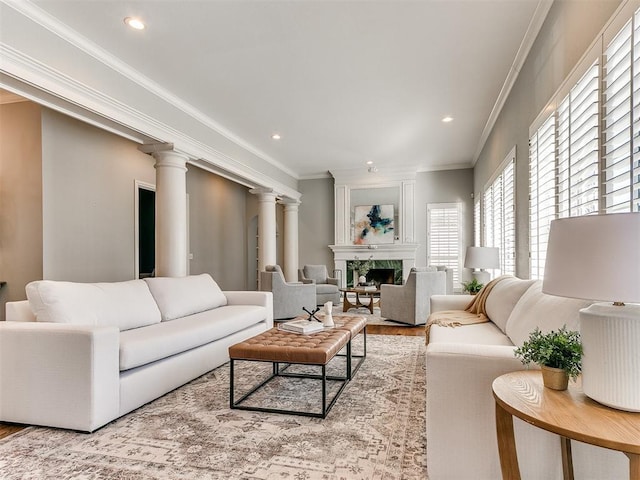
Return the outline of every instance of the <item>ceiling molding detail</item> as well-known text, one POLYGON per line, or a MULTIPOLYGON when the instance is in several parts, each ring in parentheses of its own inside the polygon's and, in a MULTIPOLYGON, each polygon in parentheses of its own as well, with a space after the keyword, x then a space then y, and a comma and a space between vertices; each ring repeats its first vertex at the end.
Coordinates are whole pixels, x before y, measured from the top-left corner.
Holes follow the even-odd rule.
POLYGON ((1 0, 6 4, 23 15, 102 63, 114 71, 152 93, 182 112, 264 161, 274 166, 293 178, 298 179, 298 175, 290 169, 242 139, 238 137, 192 105, 186 102, 139 72, 129 65, 111 54, 35 5, 27 0, 1 0))
POLYGON ((369 186, 376 185, 376 186, 397 184, 409 181, 415 181, 416 177, 416 168, 401 168, 381 167, 374 173, 368 172, 366 167, 361 168, 341 169, 336 169, 329 171, 335 180, 336 185, 349 184, 347 185, 369 186))
POLYGON ((484 128, 475 153, 471 166, 475 165, 505 103, 519 75, 521 69, 540 31, 554 0, 539 0, 533 17, 530 22, 519 48, 513 63, 484 128))

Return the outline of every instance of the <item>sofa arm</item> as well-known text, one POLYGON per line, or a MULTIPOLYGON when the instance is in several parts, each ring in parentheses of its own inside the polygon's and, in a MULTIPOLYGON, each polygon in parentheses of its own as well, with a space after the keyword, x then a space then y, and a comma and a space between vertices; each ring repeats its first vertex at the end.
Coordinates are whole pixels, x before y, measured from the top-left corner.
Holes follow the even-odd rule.
POLYGON ((65 428, 91 432, 119 416, 119 330, 115 327, 102 327, 36 322, 0 322, 0 420, 5 421, 65 428))
POLYGON ((27 300, 22 301, 6 302, 5 308, 7 321, 36 321, 36 317, 32 311, 29 304, 27 300))
POLYGON ((471 302, 475 297, 471 295, 432 295, 430 298, 430 311, 431 313, 439 311, 450 310, 464 310, 471 302))
POLYGON ((267 328, 273 328, 273 296, 272 292, 256 291, 225 291, 223 292, 227 299, 228 305, 254 305, 266 307, 267 313, 266 324, 267 322, 267 328))

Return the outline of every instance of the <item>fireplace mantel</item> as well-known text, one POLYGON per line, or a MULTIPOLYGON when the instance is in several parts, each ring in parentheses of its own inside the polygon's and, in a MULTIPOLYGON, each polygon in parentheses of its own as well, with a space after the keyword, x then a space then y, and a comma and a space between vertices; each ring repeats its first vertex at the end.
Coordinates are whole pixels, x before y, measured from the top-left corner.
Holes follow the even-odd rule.
POLYGON ((405 281, 411 268, 415 266, 417 248, 419 244, 409 243, 405 243, 399 244, 395 243, 393 244, 365 245, 329 245, 334 255, 334 266, 335 270, 342 272, 341 277, 342 287, 346 286, 347 261, 357 259, 354 257, 364 260, 371 258, 374 260, 401 260, 403 267, 403 277, 405 281))

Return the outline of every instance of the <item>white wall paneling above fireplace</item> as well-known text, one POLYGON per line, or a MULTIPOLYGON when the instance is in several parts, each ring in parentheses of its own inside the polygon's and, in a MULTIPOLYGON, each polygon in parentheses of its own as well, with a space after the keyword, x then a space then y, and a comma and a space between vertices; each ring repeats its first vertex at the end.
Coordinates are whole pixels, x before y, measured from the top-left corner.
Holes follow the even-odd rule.
POLYGON ((403 279, 407 277, 410 268, 415 266, 417 245, 415 241, 415 190, 416 170, 379 168, 376 173, 368 173, 366 169, 361 169, 336 170, 329 172, 334 176, 335 212, 334 245, 329 245, 334 254, 335 269, 342 272, 343 284, 346 280, 346 262, 356 258, 365 259, 371 257, 375 260, 401 260, 403 264, 403 279), (367 245, 354 245, 354 233, 353 222, 355 206, 364 204, 394 204, 395 241, 391 244, 367 245))

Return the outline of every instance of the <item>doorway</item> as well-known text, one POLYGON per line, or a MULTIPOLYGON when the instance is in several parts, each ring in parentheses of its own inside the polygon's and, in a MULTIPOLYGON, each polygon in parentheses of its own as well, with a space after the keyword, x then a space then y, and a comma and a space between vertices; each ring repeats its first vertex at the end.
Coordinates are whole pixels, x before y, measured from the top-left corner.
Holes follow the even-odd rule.
POLYGON ((136 181, 136 270, 135 278, 146 278, 154 275, 155 265, 155 186, 136 181))

